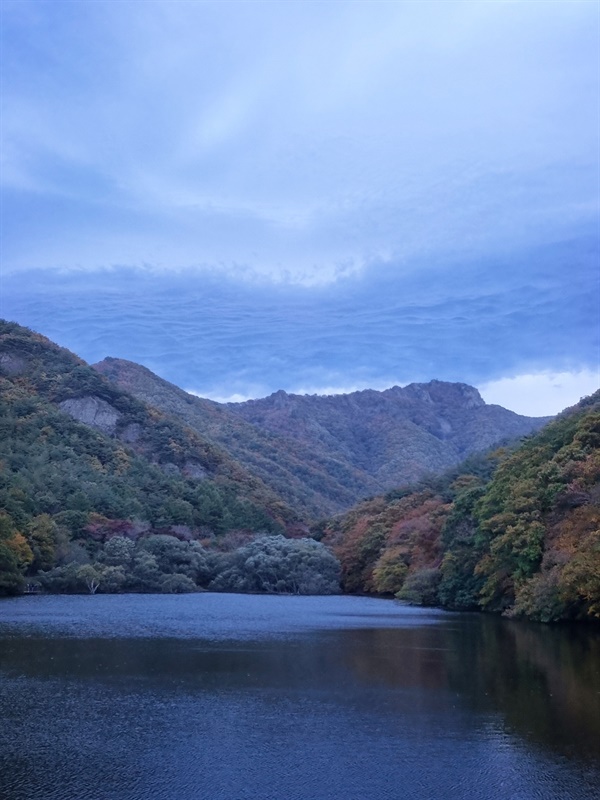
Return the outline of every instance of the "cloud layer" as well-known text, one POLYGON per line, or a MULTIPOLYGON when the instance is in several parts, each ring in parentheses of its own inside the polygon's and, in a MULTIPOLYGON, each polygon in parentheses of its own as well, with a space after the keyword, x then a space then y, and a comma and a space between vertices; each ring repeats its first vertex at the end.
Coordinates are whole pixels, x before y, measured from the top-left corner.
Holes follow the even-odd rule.
MULTIPOLYGON (((584 0, 439 2, 244 2, 2 0, 2 302, 0 314, 36 328, 92 361, 109 354, 137 360, 180 385, 214 397, 257 396, 282 387, 290 391, 330 391, 438 378, 488 385, 492 397, 509 387, 518 403, 525 376, 598 374, 599 38, 597 6, 584 0)), ((552 382, 540 379, 546 393, 562 397, 552 382)))
POLYGON ((119 264, 170 269, 213 267, 303 283, 326 282, 380 258, 394 263, 447 253, 486 254, 498 246, 544 242, 549 233, 570 236, 574 227, 591 222, 598 208, 598 32, 595 5, 585 2, 337 2, 333 3, 209 2, 19 2, 3 3, 4 271, 49 267, 94 269, 119 264))
POLYGON ((592 237, 575 242, 559 243, 486 261, 463 262, 401 274, 388 264, 372 264, 363 274, 338 280, 333 286, 305 287, 237 280, 214 273, 171 273, 118 269, 97 273, 51 273, 42 270, 5 278, 1 313, 39 330, 92 362, 109 355, 138 361, 177 385, 214 398, 261 396, 281 388, 291 392, 323 393, 438 379, 465 381, 474 385, 490 384, 491 403, 501 389, 515 388, 515 402, 503 391, 503 405, 522 408, 521 384, 496 383, 508 377, 549 372, 597 373, 599 338, 597 284, 598 245, 592 237))

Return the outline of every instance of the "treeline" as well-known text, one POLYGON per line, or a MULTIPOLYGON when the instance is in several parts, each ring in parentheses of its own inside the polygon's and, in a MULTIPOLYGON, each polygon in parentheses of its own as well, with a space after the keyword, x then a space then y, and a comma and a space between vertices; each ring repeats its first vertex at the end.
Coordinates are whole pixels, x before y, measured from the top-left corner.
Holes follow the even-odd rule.
POLYGON ((195 541, 180 540, 171 535, 146 535, 135 541, 125 536, 116 535, 108 539, 90 556, 90 550, 82 547, 70 553, 70 560, 47 571, 40 571, 31 579, 30 587, 54 593, 117 593, 121 592, 184 593, 202 590, 212 591, 311 594, 330 594, 339 592, 339 562, 322 544, 311 539, 290 540, 280 535, 260 536, 233 550, 210 549, 195 541))
POLYGON ((488 455, 472 457, 457 469, 413 487, 364 502, 346 515, 321 526, 321 533, 342 563, 342 584, 345 591, 390 594, 416 604, 437 605, 451 609, 481 609, 545 622, 567 619, 600 619, 600 391, 553 421, 515 450, 501 449, 488 455))

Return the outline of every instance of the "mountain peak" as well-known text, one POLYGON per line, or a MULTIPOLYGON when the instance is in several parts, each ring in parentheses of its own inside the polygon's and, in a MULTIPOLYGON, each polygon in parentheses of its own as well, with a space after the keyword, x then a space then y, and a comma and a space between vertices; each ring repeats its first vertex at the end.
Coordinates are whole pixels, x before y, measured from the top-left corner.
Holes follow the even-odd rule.
POLYGON ((405 387, 402 391, 415 397, 427 403, 438 405, 455 405, 467 409, 475 409, 486 405, 478 390, 473 386, 459 382, 448 382, 436 380, 432 380, 427 383, 412 383, 405 387))

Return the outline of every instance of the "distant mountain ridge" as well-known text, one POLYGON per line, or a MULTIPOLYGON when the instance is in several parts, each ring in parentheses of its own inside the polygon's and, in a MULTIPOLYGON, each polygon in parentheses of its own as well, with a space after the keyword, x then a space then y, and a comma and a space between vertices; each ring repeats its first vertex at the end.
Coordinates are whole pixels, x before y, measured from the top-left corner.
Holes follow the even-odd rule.
POLYGON ((108 358, 92 366, 106 377, 141 400, 173 415, 223 449, 298 510, 312 517, 325 516, 345 510, 358 500, 404 484, 412 483, 428 472, 439 472, 459 462, 469 454, 489 447, 503 440, 518 438, 536 431, 550 419, 525 417, 498 406, 486 404, 476 389, 465 384, 436 381, 379 391, 367 390, 344 395, 322 396, 293 395, 281 390, 266 398, 238 403, 221 404, 191 395, 157 376, 145 367, 121 359, 108 358))
POLYGON ((414 383, 403 388, 396 386, 385 391, 365 390, 343 395, 321 396, 298 396, 279 391, 267 398, 227 406, 245 419, 267 430, 327 447, 330 452, 351 459, 354 464, 372 476, 385 488, 413 481, 426 471, 438 471, 459 461, 471 452, 484 449, 505 438, 518 438, 544 425, 550 419, 524 417, 499 406, 486 405, 476 388, 460 383, 449 383, 434 380, 425 384, 414 383))

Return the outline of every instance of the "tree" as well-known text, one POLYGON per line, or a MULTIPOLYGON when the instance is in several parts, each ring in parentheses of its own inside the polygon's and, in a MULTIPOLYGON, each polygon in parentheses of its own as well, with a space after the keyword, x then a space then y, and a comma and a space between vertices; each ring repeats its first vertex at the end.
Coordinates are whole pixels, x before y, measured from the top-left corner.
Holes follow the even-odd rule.
POLYGON ((439 570, 434 568, 428 568, 412 573, 406 580, 401 590, 397 594, 398 599, 404 600, 416 605, 434 606, 439 604, 438 589, 441 575, 439 570))
POLYGON ((12 550, 8 548, 5 542, 0 541, 0 595, 13 595, 22 592, 24 585, 24 581, 17 559, 12 550))
POLYGON ((135 548, 135 544, 131 539, 121 536, 114 536, 106 541, 99 556, 99 560, 104 564, 115 567, 119 566, 126 569, 130 566, 135 548))
POLYGON ((188 576, 180 573, 174 573, 163 578, 161 582, 161 592, 166 593, 189 593, 197 591, 197 585, 188 576))
POLYGON ((211 583, 209 589, 216 591, 254 592, 307 594, 331 594, 339 592, 340 564, 323 544, 312 539, 288 539, 278 535, 261 537, 235 551, 222 561, 222 570, 211 583))
POLYGON ((79 567, 76 571, 76 580, 87 588, 90 594, 95 594, 101 584, 102 577, 101 573, 92 566, 93 565, 87 564, 79 567))
POLYGON ((56 553, 56 526, 50 515, 46 514, 41 514, 33 518, 27 529, 27 537, 31 547, 34 557, 32 565, 32 571, 47 570, 54 566, 56 553))

